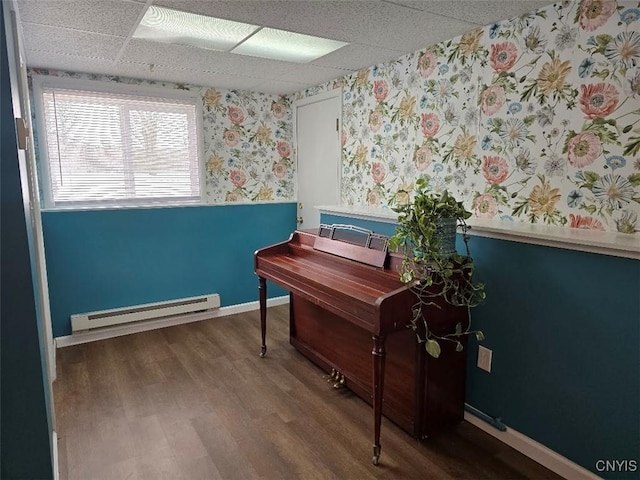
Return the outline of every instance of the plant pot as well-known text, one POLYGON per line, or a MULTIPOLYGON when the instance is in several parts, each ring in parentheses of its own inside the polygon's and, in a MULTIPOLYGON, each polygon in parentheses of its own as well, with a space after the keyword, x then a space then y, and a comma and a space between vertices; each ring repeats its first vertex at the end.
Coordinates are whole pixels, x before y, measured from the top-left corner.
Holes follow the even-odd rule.
POLYGON ((438 255, 442 257, 450 256, 456 253, 456 245, 457 219, 453 218, 444 218, 435 221, 436 229, 434 236, 434 240, 436 240, 437 244, 438 255))

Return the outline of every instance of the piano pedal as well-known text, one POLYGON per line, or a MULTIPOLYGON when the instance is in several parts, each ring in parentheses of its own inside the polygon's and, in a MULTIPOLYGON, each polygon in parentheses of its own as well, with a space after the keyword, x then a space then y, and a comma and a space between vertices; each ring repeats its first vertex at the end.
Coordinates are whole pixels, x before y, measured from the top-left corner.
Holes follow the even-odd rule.
POLYGON ((334 388, 337 389, 344 387, 345 383, 346 380, 344 375, 343 374, 339 374, 337 380, 333 385, 334 388))
POLYGON ((332 368, 330 374, 329 374, 322 377, 328 381, 326 382, 332 382, 338 379, 339 373, 336 369, 332 368))

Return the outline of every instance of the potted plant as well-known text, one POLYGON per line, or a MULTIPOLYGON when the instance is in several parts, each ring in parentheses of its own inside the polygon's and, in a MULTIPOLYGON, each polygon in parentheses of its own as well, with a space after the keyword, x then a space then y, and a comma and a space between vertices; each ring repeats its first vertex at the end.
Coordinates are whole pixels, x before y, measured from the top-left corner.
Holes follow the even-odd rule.
POLYGON ((470 254, 468 228, 466 221, 471 215, 459 201, 446 191, 439 193, 429 191, 425 179, 421 178, 416 181, 413 201, 393 208, 399 215, 396 231, 389 241, 390 248, 404 255, 399 274, 402 282, 412 284, 412 290, 416 295, 417 301, 412 310, 413 314, 410 325, 420 343, 424 343, 426 351, 435 358, 439 357, 441 350, 440 342, 454 342, 456 351, 463 351, 462 337, 474 333, 478 341, 484 340, 483 332, 470 329, 470 310, 467 324, 458 323, 454 331, 447 333, 436 333, 429 323, 429 307, 440 308, 436 300, 438 296, 450 304, 459 307, 473 308, 485 300, 484 284, 473 281, 474 263, 470 254), (455 248, 456 231, 459 226, 462 232, 466 250, 466 255, 459 255, 455 248))

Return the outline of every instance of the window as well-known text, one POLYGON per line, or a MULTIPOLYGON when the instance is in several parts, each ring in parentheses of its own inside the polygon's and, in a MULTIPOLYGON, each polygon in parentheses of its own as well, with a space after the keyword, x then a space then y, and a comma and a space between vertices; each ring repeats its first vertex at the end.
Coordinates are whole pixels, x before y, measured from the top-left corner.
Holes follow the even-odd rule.
POLYGON ((53 87, 43 83, 39 87, 42 115, 41 133, 40 138, 45 159, 42 170, 45 182, 45 207, 198 203, 201 199, 201 176, 198 149, 199 141, 198 137, 197 106, 195 99, 176 99, 53 87))

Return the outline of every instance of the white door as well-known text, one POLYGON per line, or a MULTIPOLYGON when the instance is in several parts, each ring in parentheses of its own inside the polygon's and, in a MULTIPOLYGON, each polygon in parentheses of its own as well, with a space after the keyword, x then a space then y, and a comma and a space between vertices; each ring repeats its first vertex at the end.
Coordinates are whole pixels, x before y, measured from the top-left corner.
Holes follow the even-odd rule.
POLYGON ((301 100, 296 103, 296 122, 298 198, 298 229, 317 229, 320 222, 320 214, 316 206, 338 205, 340 201, 341 116, 342 102, 342 88, 301 100))
POLYGON ((17 90, 19 100, 14 107, 14 113, 24 127, 24 135, 19 135, 23 143, 20 147, 18 154, 24 157, 24 162, 29 180, 29 189, 32 230, 35 245, 31 255, 35 265, 35 276, 34 287, 38 290, 37 295, 39 302, 37 306, 44 330, 40 330, 45 353, 45 361, 48 372, 48 388, 51 401, 50 412, 52 424, 55 429, 55 419, 53 407, 53 394, 51 385, 56 377, 55 345, 53 340, 43 234, 39 194, 37 179, 34 143, 31 133, 31 114, 28 93, 28 85, 25 62, 23 57, 22 34, 17 8, 15 2, 3 2, 7 38, 10 76, 12 89, 17 90))

